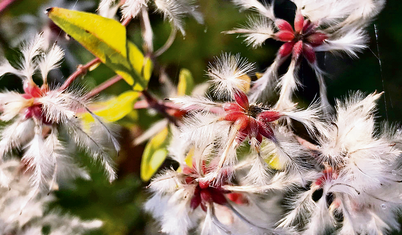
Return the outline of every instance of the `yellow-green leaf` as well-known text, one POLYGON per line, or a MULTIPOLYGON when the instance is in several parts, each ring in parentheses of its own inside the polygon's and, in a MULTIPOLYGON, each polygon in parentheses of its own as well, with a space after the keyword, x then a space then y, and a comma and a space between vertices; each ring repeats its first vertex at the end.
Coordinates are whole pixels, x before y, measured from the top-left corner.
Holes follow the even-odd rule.
POLYGON ((190 95, 194 87, 194 83, 193 78, 191 72, 187 69, 181 69, 179 76, 179 81, 177 89, 177 93, 179 96, 190 95))
MULTIPOLYGON (((139 92, 131 91, 127 91, 114 98, 110 99, 106 101, 96 102, 91 105, 90 109, 98 116, 102 117, 102 119, 112 123, 121 119, 130 113, 133 109, 134 104, 139 96, 139 92)), ((85 123, 89 123, 94 121, 93 117, 88 113, 82 114, 82 119, 85 123)))
POLYGON ((274 169, 279 170, 283 170, 284 166, 283 165, 280 161, 278 156, 274 154, 272 154, 266 161, 269 166, 274 169))
POLYGON ((146 146, 142 157, 141 166, 141 178, 143 181, 147 181, 151 179, 151 178, 156 172, 160 166, 166 158, 168 152, 166 148, 168 135, 168 128, 166 127, 149 141, 146 146))
POLYGON ((126 39, 126 28, 117 21, 112 19, 106 18, 95 14, 53 7, 46 11, 50 19, 63 30, 77 41, 109 67, 124 78, 126 82, 134 87, 138 90, 146 88, 149 78, 142 76, 144 64, 148 66, 149 60, 144 61, 144 57, 140 50, 131 42, 126 39))

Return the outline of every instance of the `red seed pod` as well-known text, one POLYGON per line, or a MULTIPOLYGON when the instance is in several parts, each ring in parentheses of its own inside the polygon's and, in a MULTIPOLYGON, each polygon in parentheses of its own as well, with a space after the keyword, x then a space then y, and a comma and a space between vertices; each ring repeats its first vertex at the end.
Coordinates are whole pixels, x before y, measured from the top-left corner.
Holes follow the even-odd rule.
POLYGON ((270 126, 265 124, 266 123, 261 123, 259 126, 259 134, 260 134, 265 137, 269 139, 273 139, 274 137, 274 133, 271 127, 270 126))
POLYGON ((25 119, 29 119, 32 118, 33 114, 32 110, 30 108, 26 108, 28 109, 25 109, 24 114, 25 119))
POLYGON ((200 181, 199 179, 199 186, 201 189, 205 189, 209 187, 210 183, 210 181, 205 180, 201 179, 200 181))
POLYGON ((302 31, 304 23, 304 19, 303 15, 299 12, 297 12, 294 20, 294 25, 295 31, 296 33, 300 33, 302 31))
POLYGON ((187 174, 192 174, 193 172, 193 170, 189 167, 185 165, 183 168, 183 173, 189 175, 187 174))
POLYGON ((280 29, 282 31, 288 31, 292 33, 293 35, 293 29, 291 25, 285 20, 281 19, 277 19, 276 21, 275 19, 275 24, 279 30, 280 29))
POLYGON ((262 137, 263 138, 261 134, 257 134, 256 138, 259 143, 263 142, 262 141, 262 137))
POLYGON ((38 118, 36 119, 42 120, 43 117, 42 112, 42 108, 40 106, 36 105, 30 107, 27 109, 30 109, 32 113, 33 117, 38 118))
POLYGON ((303 43, 301 40, 299 41, 294 45, 293 50, 293 58, 294 60, 298 60, 303 51, 303 43))
POLYGON ((200 194, 195 194, 192 198, 190 202, 190 208, 194 210, 195 209, 199 206, 201 202, 201 198, 200 194))
POLYGON ((311 63, 315 63, 316 59, 315 51, 314 51, 313 47, 309 44, 305 43, 303 46, 303 54, 306 59, 311 63))
POLYGON ((239 131, 236 137, 236 142, 239 144, 243 142, 246 138, 248 135, 248 130, 242 130, 240 131, 239 131))
POLYGON ((201 199, 205 202, 213 202, 212 196, 209 190, 207 189, 202 189, 200 193, 201 199))
POLYGON ((33 96, 29 94, 22 94, 21 96, 26 99, 31 99, 35 97, 31 97, 33 96))
POLYGON ((239 111, 233 111, 235 112, 230 112, 224 115, 223 120, 234 122, 238 120, 240 118, 246 115, 243 112, 239 111))
POLYGON ((247 109, 249 108, 249 103, 248 98, 245 93, 244 93, 240 91, 236 91, 234 95, 234 97, 238 105, 240 105, 242 108, 247 109))
POLYGON ((259 125, 257 124, 257 120, 253 119, 255 118, 250 118, 249 121, 249 126, 248 131, 249 129, 249 134, 250 136, 255 137, 258 135, 259 131, 259 125))
POLYGON ((228 112, 229 111, 243 111, 243 108, 236 103, 226 103, 223 105, 223 109, 228 112))
POLYGON ((185 180, 186 184, 192 184, 194 180, 194 178, 190 177, 186 177, 185 180))
POLYGON ((246 132, 247 134, 247 132, 246 128, 247 129, 249 125, 249 122, 250 118, 244 114, 238 118, 235 122, 235 125, 238 126, 239 132, 243 131, 244 129, 246 132))
POLYGON ((35 84, 33 84, 29 82, 24 82, 23 87, 23 91, 24 89, 25 93, 31 95, 31 96, 36 98, 37 97, 41 97, 42 95, 41 89, 35 84))
POLYGON ((311 32, 315 27, 315 25, 311 23, 311 21, 307 19, 307 20, 304 21, 302 33, 305 35, 311 33, 311 32))
POLYGON ((293 47, 295 43, 296 42, 288 42, 284 44, 280 47, 280 48, 278 52, 281 57, 285 57, 289 55, 292 51, 293 47))
POLYGON ((202 203, 200 204, 203 211, 206 212, 207 212, 207 208, 205 203, 204 202, 200 202, 202 203))
POLYGON ((226 198, 222 192, 216 189, 212 188, 210 188, 209 191, 212 198, 213 202, 221 205, 225 205, 227 203, 227 199, 226 198))
POLYGON ((311 46, 315 47, 323 44, 324 42, 328 37, 325 33, 319 32, 317 32, 310 35, 306 38, 306 40, 311 46))
POLYGON ((276 39, 283 42, 287 42, 292 41, 295 37, 293 32, 285 31, 280 31, 276 33, 275 34, 275 39, 276 39))
POLYGON ((228 199, 232 201, 237 204, 241 205, 248 204, 248 200, 247 199, 243 194, 239 193, 230 193, 228 194, 227 195, 228 199))
POLYGON ((257 120, 268 123, 268 122, 272 122, 277 120, 282 116, 279 112, 271 110, 267 110, 269 111, 264 111, 260 113, 257 117, 257 120))

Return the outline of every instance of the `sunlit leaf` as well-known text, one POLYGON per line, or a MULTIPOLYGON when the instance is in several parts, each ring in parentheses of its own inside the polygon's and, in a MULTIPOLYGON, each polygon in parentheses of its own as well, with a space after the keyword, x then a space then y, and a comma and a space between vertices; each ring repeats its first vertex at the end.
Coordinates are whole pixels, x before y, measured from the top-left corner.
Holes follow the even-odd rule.
MULTIPOLYGON (((110 99, 106 101, 96 102, 91 105, 90 109, 98 116, 102 117, 102 119, 108 122, 115 122, 121 119, 127 115, 133 110, 133 106, 140 94, 134 91, 127 91, 114 98, 110 99)), ((81 116, 85 123, 89 123, 94 121, 93 117, 88 113, 86 113, 81 116)))
POLYGON ((134 89, 141 90, 146 88, 149 78, 149 68, 152 68, 149 58, 144 61, 144 57, 140 50, 131 42, 126 39, 126 28, 117 21, 94 14, 54 7, 47 10, 47 14, 52 21, 68 34, 82 45, 110 68, 123 77, 128 84, 133 85, 134 89), (147 72, 146 76, 143 76, 143 71, 147 72))
POLYGON ((191 72, 187 69, 181 69, 179 76, 179 81, 177 89, 177 93, 179 96, 190 95, 194 87, 194 83, 193 78, 191 72))
POLYGON ((144 181, 149 181, 156 172, 160 166, 166 158, 168 153, 166 148, 168 136, 168 128, 166 127, 149 141, 146 146, 142 157, 141 166, 141 179, 144 181))
POLYGON ((274 155, 271 155, 266 161, 268 165, 272 168, 277 170, 281 170, 283 169, 283 165, 280 161, 278 156, 274 155))
POLYGON ((250 89, 251 79, 248 75, 243 75, 239 77, 238 78, 238 79, 243 80, 242 86, 240 87, 239 87, 243 92, 248 93, 250 89))
MULTIPOLYGON (((195 148, 193 147, 192 147, 187 154, 185 159, 185 163, 188 167, 192 168, 193 166, 193 160, 194 152, 195 148)), ((177 169, 177 172, 182 172, 183 170, 181 166, 177 169)))

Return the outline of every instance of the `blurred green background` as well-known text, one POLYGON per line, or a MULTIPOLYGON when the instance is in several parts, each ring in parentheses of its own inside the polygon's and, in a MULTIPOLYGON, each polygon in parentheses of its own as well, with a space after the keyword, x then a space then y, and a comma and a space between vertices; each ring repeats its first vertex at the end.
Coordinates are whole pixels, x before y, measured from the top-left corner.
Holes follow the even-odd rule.
MULTIPOLYGON (((64 185, 56 194, 59 200, 51 207, 60 208, 83 219, 99 218, 105 222, 105 226, 100 230, 89 233, 114 235, 135 234, 149 234, 157 232, 151 218, 142 211, 142 205, 147 196, 146 188, 147 182, 141 182, 139 175, 140 163, 144 145, 133 147, 132 140, 161 117, 150 111, 143 110, 132 114, 120 121, 121 128, 122 151, 117 159, 119 179, 111 184, 107 182, 100 167, 87 159, 84 154, 80 154, 83 164, 89 167, 93 181, 77 180, 74 185, 64 185)), ((359 55, 360 59, 352 59, 345 55, 335 56, 328 53, 318 55, 322 69, 328 73, 326 77, 329 99, 333 104, 335 98, 342 98, 352 91, 360 90, 366 93, 385 91, 379 103, 378 119, 399 123, 402 119, 402 59, 397 57, 402 54, 402 20, 401 16, 402 2, 398 0, 387 1, 385 8, 368 28, 369 48, 359 55)), ((220 0, 201 0, 199 9, 205 17, 205 25, 199 25, 192 19, 186 19, 186 37, 178 34, 176 40, 170 49, 158 59, 159 66, 164 67, 173 83, 177 83, 180 68, 190 69, 197 83, 207 80, 205 73, 208 63, 223 52, 239 53, 256 64, 260 72, 272 63, 280 43, 268 40, 262 48, 254 49, 247 47, 242 38, 235 35, 226 35, 221 32, 244 24, 250 12, 240 12, 230 1, 220 0)), ((82 0, 74 1, 18 0, 0 15, 0 54, 14 62, 19 55, 16 49, 19 41, 51 25, 44 12, 46 8, 56 6, 94 12, 99 1, 82 0)), ((55 81, 61 81, 74 71, 78 64, 84 64, 94 57, 73 40, 66 40, 65 35, 56 33, 55 38, 68 53, 60 71, 52 71, 51 78, 55 81)), ((297 92, 297 99, 306 105, 317 97, 318 85, 308 66, 303 64, 300 79, 304 86, 297 92)), ((159 14, 154 14, 152 9, 151 19, 155 37, 155 48, 162 46, 170 33, 170 27, 159 14)), ((89 90, 114 75, 112 71, 102 65, 82 78, 82 83, 89 90)), ((294 14, 294 6, 288 1, 277 0, 277 15, 291 21, 294 14)), ((7 75, 0 79, 0 89, 21 90, 20 80, 15 77, 7 75)), ((138 20, 133 20, 128 29, 128 37, 141 47, 140 26, 138 20)), ((102 95, 107 97, 131 89, 122 81, 106 90, 102 95)), ((150 91, 156 94, 161 94, 157 73, 151 78, 150 91)), ((166 162, 163 167, 168 167, 170 162, 166 162)))

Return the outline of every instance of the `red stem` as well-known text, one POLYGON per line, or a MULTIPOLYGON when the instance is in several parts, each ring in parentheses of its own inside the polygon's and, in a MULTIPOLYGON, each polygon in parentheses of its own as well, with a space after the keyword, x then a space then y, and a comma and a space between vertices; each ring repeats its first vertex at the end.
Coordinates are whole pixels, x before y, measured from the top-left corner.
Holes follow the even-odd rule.
POLYGON ((126 18, 120 23, 124 26, 126 26, 131 22, 132 18, 133 17, 128 17, 130 18, 126 18))
POLYGON ((176 118, 172 116, 166 111, 167 107, 161 102, 160 102, 151 95, 147 90, 143 90, 142 93, 147 102, 149 106, 150 107, 154 109, 167 118, 169 121, 177 126, 178 126, 178 124, 176 118))
POLYGON ((71 85, 72 82, 81 75, 86 73, 90 67, 91 67, 96 64, 101 62, 99 58, 96 58, 84 65, 79 65, 76 71, 67 78, 67 79, 59 89, 60 91, 64 90, 71 85))
MULTIPOLYGON (((98 58, 95 58, 95 59, 87 63, 88 64, 78 66, 77 70, 67 78, 67 79, 59 89, 60 90, 64 90, 71 85, 71 84, 75 79, 81 75, 86 73, 90 67, 91 67, 97 63, 99 63, 102 61, 98 58)), ((124 26, 126 26, 131 22, 132 18, 131 17, 123 20, 121 23, 124 26)), ((5 0, 8 1, 17 1, 15 0, 5 0)), ((0 5, 1 7, 1 2, 0 5)), ((1 13, 1 9, 0 11, 1 13)))
POLYGON ((102 91, 106 89, 119 81, 123 79, 122 78, 120 75, 117 75, 107 80, 93 89, 88 93, 87 93, 85 97, 88 99, 98 94, 102 91))
POLYGON ((18 0, 4 0, 0 2, 0 13, 4 11, 8 6, 17 1, 18 0))

